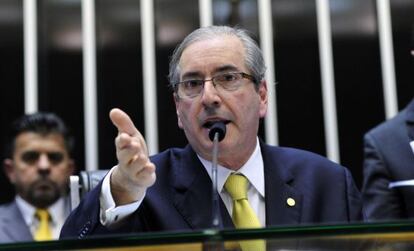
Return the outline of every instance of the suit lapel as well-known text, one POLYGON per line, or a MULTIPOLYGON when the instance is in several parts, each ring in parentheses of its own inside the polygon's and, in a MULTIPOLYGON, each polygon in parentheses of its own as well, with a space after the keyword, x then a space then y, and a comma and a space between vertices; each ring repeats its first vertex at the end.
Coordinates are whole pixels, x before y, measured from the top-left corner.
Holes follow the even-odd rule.
POLYGON ((405 110, 406 110, 406 118, 405 116, 406 126, 407 130, 410 141, 414 141, 414 98, 410 103, 405 110))
MULTIPOLYGON (((207 172, 190 146, 186 146, 182 155, 174 161, 172 171, 173 169, 174 205, 178 211, 193 229, 210 228, 212 225, 212 188, 212 182, 207 172)), ((227 228, 234 226, 222 200, 220 199, 221 226, 227 228)))
POLYGON ((30 241, 34 240, 24 220, 22 215, 15 202, 11 203, 8 209, 2 216, 2 221, 4 222, 3 226, 3 230, 5 234, 9 236, 10 240, 17 241, 30 241))
MULTIPOLYGON (((178 211, 193 229, 207 228, 211 228, 211 210, 212 206, 211 185, 211 180, 209 176, 194 152, 191 147, 187 146, 180 158, 175 159, 173 171, 174 204, 178 211)), ((302 194, 291 186, 294 180, 288 168, 284 166, 283 162, 280 158, 280 154, 275 150, 261 142, 262 155, 264 163, 265 185, 266 226, 290 224, 296 224, 300 223, 302 203, 302 194)), ((231 218, 220 198, 221 224, 224 228, 234 228, 231 218)))
POLYGON ((264 165, 265 187, 266 217, 266 225, 269 226, 275 225, 294 224, 300 223, 302 203, 302 194, 289 185, 293 183, 294 178, 289 171, 288 167, 284 166, 277 151, 271 149, 271 147, 266 145, 261 142, 261 146, 264 165))

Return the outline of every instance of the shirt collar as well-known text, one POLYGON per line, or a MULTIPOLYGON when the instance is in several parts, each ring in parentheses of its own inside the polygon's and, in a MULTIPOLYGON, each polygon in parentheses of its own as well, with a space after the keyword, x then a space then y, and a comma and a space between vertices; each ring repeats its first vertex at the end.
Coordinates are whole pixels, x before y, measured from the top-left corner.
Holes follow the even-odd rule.
MULTIPOLYGON (((265 196, 264 181, 264 167, 259 140, 257 137, 256 145, 255 149, 245 164, 236 172, 220 165, 218 165, 217 172, 217 178, 218 192, 221 193, 223 189, 225 183, 229 175, 233 173, 240 173, 244 175, 248 179, 250 183, 259 193, 263 197, 265 196)), ((211 179, 212 173, 212 162, 207 160, 206 160, 197 154, 198 157, 205 168, 211 179)))
POLYGON ((33 221, 33 216, 34 214, 36 209, 22 198, 21 197, 17 195, 15 200, 18 207, 24 219, 24 220, 28 226, 32 225, 33 221))
MULTIPOLYGON (((30 204, 17 194, 16 199, 15 199, 18 207, 21 212, 25 222, 29 226, 33 224, 34 216, 36 209, 35 207, 30 204)), ((49 213, 51 216, 53 223, 60 219, 64 219, 65 217, 65 200, 62 196, 53 204, 48 208, 47 209, 49 213)))

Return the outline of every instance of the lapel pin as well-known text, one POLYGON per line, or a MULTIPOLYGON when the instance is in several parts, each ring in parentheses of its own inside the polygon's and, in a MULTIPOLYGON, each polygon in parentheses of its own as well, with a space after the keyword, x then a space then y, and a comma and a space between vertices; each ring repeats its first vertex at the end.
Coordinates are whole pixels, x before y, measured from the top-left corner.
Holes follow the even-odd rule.
POLYGON ((295 206, 296 203, 294 199, 292 198, 288 198, 286 202, 287 202, 287 205, 291 207, 295 206))

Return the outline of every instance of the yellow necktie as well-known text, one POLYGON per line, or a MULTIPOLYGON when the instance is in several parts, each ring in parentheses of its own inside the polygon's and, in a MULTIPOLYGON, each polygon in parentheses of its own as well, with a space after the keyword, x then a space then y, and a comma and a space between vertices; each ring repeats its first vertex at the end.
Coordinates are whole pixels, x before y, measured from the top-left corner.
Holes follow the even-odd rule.
MULTIPOLYGON (((247 193, 248 180, 245 176, 238 174, 231 174, 228 178, 225 184, 225 188, 232 198, 233 202, 233 208, 232 217, 234 225, 238 228, 260 228, 261 226, 260 221, 248 202, 247 193)), ((266 246, 264 240, 254 240, 250 241, 241 241, 240 244, 243 251, 258 250, 266 250, 266 246)))
POLYGON ((250 205, 247 198, 247 191, 248 181, 246 177, 242 175, 236 174, 231 174, 228 178, 225 184, 225 188, 228 192, 232 198, 233 202, 233 212, 232 214, 233 222, 237 228, 260 228, 261 226, 259 220, 250 205))
POLYGON ((52 240, 52 233, 50 228, 49 225, 50 216, 48 211, 44 209, 37 209, 35 213, 35 215, 39 220, 39 224, 36 230, 34 235, 34 239, 37 241, 43 241, 52 240))

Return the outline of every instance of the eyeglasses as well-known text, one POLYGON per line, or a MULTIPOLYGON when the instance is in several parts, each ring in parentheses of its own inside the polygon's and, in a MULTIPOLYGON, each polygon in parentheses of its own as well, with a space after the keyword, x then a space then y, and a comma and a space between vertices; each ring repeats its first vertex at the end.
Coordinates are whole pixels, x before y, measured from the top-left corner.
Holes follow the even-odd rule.
POLYGON ((208 81, 212 81, 213 85, 217 91, 225 91, 230 92, 235 91, 243 85, 243 81, 241 81, 243 78, 251 80, 253 83, 257 83, 257 80, 252 76, 248 74, 241 72, 231 72, 227 73, 220 74, 215 76, 210 79, 192 79, 184 80, 173 85, 175 91, 179 97, 183 98, 183 97, 187 98, 192 99, 200 95, 204 88, 204 84, 208 81))
MULTIPOLYGON (((33 151, 26 151, 21 155, 21 159, 26 163, 32 165, 36 163, 39 159, 42 153, 41 152, 33 151)), ((51 164, 56 165, 62 162, 64 158, 64 154, 61 152, 47 152, 45 153, 51 163, 51 164)))

